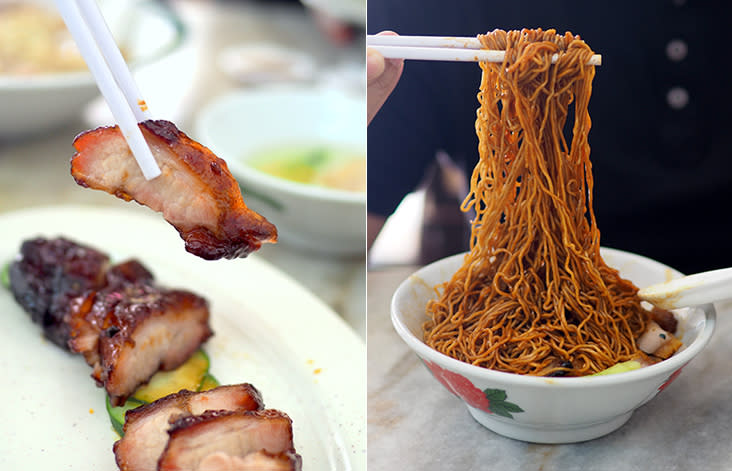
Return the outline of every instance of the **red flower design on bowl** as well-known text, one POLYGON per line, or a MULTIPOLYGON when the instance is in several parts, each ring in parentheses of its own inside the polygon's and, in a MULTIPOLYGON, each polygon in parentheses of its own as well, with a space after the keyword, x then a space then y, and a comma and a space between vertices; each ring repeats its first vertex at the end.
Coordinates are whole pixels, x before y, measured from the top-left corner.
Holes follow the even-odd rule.
POLYGON ((490 401, 482 391, 476 387, 466 378, 461 375, 445 369, 434 363, 425 360, 424 363, 430 370, 436 379, 454 394, 462 399, 471 406, 490 413, 490 401))
POLYGON ((490 414, 495 414, 504 417, 513 418, 513 413, 524 412, 523 409, 516 404, 507 401, 507 395, 504 389, 489 389, 481 390, 471 383, 471 381, 459 374, 443 368, 436 364, 426 360, 423 360, 425 364, 432 373, 435 378, 451 392, 471 406, 490 414))
POLYGON ((662 391, 672 383, 680 374, 685 365, 682 365, 682 366, 672 373, 670 377, 658 388, 658 392, 662 391))

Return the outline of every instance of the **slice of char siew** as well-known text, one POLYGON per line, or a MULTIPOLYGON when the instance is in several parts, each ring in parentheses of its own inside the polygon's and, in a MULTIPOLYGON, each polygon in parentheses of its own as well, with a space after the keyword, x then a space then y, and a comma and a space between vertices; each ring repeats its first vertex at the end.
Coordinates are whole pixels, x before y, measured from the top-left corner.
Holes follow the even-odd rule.
POLYGON ((239 384, 235 385, 221 386, 205 392, 193 392, 184 390, 131 410, 126 413, 122 438, 114 444, 115 459, 121 471, 157 471, 157 463, 168 442, 168 431, 172 422, 187 417, 200 415, 210 410, 234 410, 251 411, 262 410, 264 406, 261 395, 255 387, 249 384, 239 384))
POLYGON ((100 387, 105 387, 112 405, 119 406, 141 385, 147 382, 157 371, 176 369, 211 336, 208 304, 205 299, 189 291, 165 288, 156 283, 151 272, 137 260, 130 260, 111 266, 108 255, 93 248, 64 238, 47 239, 40 237, 23 242, 18 258, 12 262, 9 272, 11 289, 17 301, 43 329, 45 335, 58 346, 75 353, 81 353, 93 369, 92 376, 100 387))
POLYGON ((107 192, 127 201, 133 200, 162 214, 165 220, 174 226, 185 243, 185 250, 204 259, 239 258, 259 249, 263 243, 277 242, 277 229, 265 218, 246 206, 239 185, 228 169, 226 162, 215 155, 210 149, 191 139, 171 122, 162 120, 149 120, 138 124, 161 171, 161 175, 150 180, 145 179, 118 127, 102 127, 81 133, 73 142, 77 152, 71 159, 71 173, 78 185, 107 192))
POLYGON ((301 467, 301 457, 295 452, 293 444, 292 421, 285 413, 275 410, 267 409, 254 411, 237 410, 233 411, 208 411, 200 415, 180 418, 172 423, 168 431, 169 439, 158 462, 159 471, 252 470, 290 470, 299 471, 301 467))

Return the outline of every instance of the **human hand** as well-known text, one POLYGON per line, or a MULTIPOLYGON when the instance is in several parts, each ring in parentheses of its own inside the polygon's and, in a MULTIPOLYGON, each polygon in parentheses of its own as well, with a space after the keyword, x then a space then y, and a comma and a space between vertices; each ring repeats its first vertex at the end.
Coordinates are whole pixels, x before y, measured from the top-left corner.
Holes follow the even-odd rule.
MULTIPOLYGON (((393 90, 398 82, 403 70, 404 61, 401 59, 386 59, 377 51, 367 47, 367 110, 368 124, 372 120, 393 90)), ((389 31, 385 31, 378 34, 381 35, 396 35, 396 33, 389 31)))

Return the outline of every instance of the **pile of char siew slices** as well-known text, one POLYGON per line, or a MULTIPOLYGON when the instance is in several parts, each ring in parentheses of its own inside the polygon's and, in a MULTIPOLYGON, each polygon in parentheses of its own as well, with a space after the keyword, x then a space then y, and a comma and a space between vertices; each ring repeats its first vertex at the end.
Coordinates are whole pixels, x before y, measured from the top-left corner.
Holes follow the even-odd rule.
MULTIPOLYGON (((302 460, 293 447, 292 421, 281 411, 265 409, 260 393, 250 384, 230 385, 195 391, 184 389, 146 403, 134 397, 137 391, 151 387, 147 383, 160 370, 181 370, 184 363, 191 365, 202 358, 201 344, 211 336, 208 304, 205 299, 189 291, 165 288, 156 283, 150 271, 138 261, 130 260, 112 265, 107 254, 64 238, 37 238, 24 241, 18 256, 10 265, 8 271, 10 288, 16 300, 42 328, 46 337, 60 347, 74 353, 81 353, 93 369, 92 376, 98 385, 106 390, 110 406, 128 405, 121 431, 122 438, 113 445, 118 466, 124 471, 171 470, 300 470, 302 460)), ((200 371, 207 372, 207 363, 200 371)))
MULTIPOLYGON (((115 460, 122 471, 193 470, 301 470, 301 459, 293 447, 292 421, 284 412, 264 408, 260 393, 250 384, 220 386, 208 372, 208 359, 199 347, 211 336, 208 301, 190 291, 161 287, 147 268, 135 259, 112 265, 108 254, 64 238, 39 238, 23 241, 19 255, 8 267, 9 286, 17 302, 40 324, 46 337, 65 350, 82 355, 93 370, 92 375, 98 386, 106 390, 109 415, 121 439, 114 444, 115 460)), ((71 159, 71 173, 78 185, 105 191, 127 201, 133 200, 158 212, 179 232, 187 251, 206 260, 241 258, 260 248, 263 243, 277 242, 276 227, 245 205, 238 185, 224 161, 177 129, 172 122, 149 120, 139 125, 161 171, 161 176, 147 181, 142 175, 118 127, 102 127, 82 133, 73 141, 77 152, 71 159)))

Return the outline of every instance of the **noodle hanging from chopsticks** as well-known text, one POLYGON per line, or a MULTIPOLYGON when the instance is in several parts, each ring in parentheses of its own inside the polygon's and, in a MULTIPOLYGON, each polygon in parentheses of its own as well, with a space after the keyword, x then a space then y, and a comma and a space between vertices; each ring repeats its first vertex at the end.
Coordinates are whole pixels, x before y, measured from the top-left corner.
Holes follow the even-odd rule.
POLYGON ((464 362, 500 371, 530 375, 587 375, 627 360, 637 352, 636 340, 644 331, 648 317, 636 294, 638 289, 605 264, 600 254, 600 234, 595 220, 592 197, 593 184, 588 137, 591 124, 588 108, 595 68, 587 63, 593 52, 578 36, 540 30, 498 31, 478 36, 485 49, 506 50, 504 63, 479 63, 482 70, 476 126, 480 159, 472 174, 470 192, 461 209, 477 211, 471 230, 471 248, 462 266, 448 282, 437 287, 438 298, 429 302, 426 310, 431 319, 423 325, 425 343, 439 351, 464 362), (575 104, 570 143, 564 133, 571 104, 575 104), (554 53, 560 55, 555 64, 551 64, 554 53))

